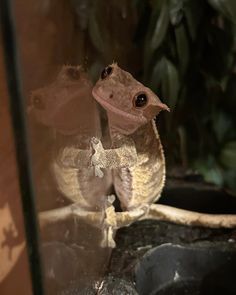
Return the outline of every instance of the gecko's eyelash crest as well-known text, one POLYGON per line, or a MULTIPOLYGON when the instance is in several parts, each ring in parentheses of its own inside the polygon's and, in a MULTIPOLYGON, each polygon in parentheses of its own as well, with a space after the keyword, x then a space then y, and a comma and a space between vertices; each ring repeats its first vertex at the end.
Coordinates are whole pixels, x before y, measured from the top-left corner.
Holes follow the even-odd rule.
POLYGON ((148 99, 147 95, 143 92, 141 93, 139 93, 135 95, 133 100, 133 104, 136 108, 140 108, 146 106, 148 101, 148 99))
POLYGON ((114 69, 110 66, 109 66, 105 68, 104 68, 102 72, 101 73, 101 78, 102 80, 106 78, 111 75, 111 74, 113 70, 114 69))
POLYGON ((45 109, 45 106, 42 100, 39 96, 34 96, 33 99, 33 105, 36 109, 40 109, 41 110, 45 109))

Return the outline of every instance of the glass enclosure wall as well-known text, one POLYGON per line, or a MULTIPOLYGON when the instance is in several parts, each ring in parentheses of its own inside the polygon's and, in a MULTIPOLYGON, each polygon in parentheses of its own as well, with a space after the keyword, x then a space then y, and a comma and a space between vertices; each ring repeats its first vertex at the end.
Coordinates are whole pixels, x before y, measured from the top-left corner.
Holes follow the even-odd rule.
MULTIPOLYGON (((85 171, 78 167, 69 167, 64 165, 63 158, 67 148, 76 148, 84 151, 89 149, 88 137, 98 136, 101 132, 95 103, 91 96, 91 78, 97 78, 102 68, 108 61, 112 62, 111 54, 104 60, 99 59, 99 55, 89 37, 89 29, 94 30, 90 15, 93 9, 103 8, 89 1, 42 1, 28 0, 23 4, 19 1, 15 1, 13 7, 17 40, 19 49, 20 72, 23 89, 32 162, 33 180, 35 191, 41 242, 40 251, 42 259, 45 290, 46 294, 58 294, 72 285, 82 290, 88 282, 100 278, 105 273, 111 251, 108 247, 100 247, 103 237, 101 229, 93 223, 102 223, 103 216, 98 220, 88 222, 85 218, 79 219, 74 216, 61 216, 64 208, 70 208, 72 204, 77 203, 83 212, 91 211, 100 212, 106 204, 106 199, 111 189, 109 176, 105 175, 102 180, 96 177, 88 182, 83 180, 89 170, 88 164, 83 167, 85 171), (56 216, 56 220, 51 220, 50 213, 55 214, 51 210, 63 208, 56 216), (88 199, 93 197, 100 200, 87 204, 82 198, 88 199), (83 73, 89 70, 89 75, 83 73), (82 181, 83 188, 79 187, 82 181), (79 196, 82 189, 82 197, 79 196)), ((91 33, 96 39, 96 32, 91 33)), ((110 18, 108 9, 106 15, 110 18)), ((88 176, 90 178, 91 170, 88 176)))
POLYGON ((12 130, 9 100, 9 95, 7 87, 7 82, 2 44, 2 39, 0 42, 0 135, 0 189, 0 272, 0 294, 17 294, 19 290, 26 295, 32 294, 31 289, 31 279, 28 262, 28 256, 26 247, 23 214, 18 178, 18 172, 15 154, 15 149, 14 138, 12 130))
MULTIPOLYGON (((102 139, 105 149, 112 146, 107 125, 108 119, 104 110, 99 107, 92 96, 92 87, 99 78, 104 67, 115 62, 156 93, 171 109, 171 113, 163 112, 157 122, 165 152, 167 165, 167 175, 182 180, 199 178, 227 189, 231 194, 235 194, 235 89, 235 12, 231 9, 224 9, 217 1, 109 0, 14 0, 12 4, 12 17, 14 25, 19 66, 18 78, 22 87, 23 111, 26 122, 26 138, 29 145, 29 163, 32 174, 32 201, 36 208, 36 223, 32 227, 39 228, 39 248, 45 294, 71 294, 72 290, 85 290, 93 282, 99 282, 107 273, 111 255, 115 243, 108 224, 112 222, 113 210, 122 211, 119 200, 113 196, 112 173, 91 165, 92 149, 97 143, 90 138, 102 139)), ((0 170, 8 169, 0 190, 3 196, 0 200, 0 217, 5 216, 5 223, 0 223, 0 261, 4 254, 6 267, 0 266, 0 282, 4 280, 13 264, 22 266, 26 285, 23 294, 30 294, 31 289, 24 237, 23 224, 18 189, 15 159, 7 156, 14 154, 11 131, 2 126, 10 126, 8 98, 2 50, 0 56, 1 94, 0 109, 1 148, 0 170)), ((129 241, 128 234, 123 240, 129 241)))

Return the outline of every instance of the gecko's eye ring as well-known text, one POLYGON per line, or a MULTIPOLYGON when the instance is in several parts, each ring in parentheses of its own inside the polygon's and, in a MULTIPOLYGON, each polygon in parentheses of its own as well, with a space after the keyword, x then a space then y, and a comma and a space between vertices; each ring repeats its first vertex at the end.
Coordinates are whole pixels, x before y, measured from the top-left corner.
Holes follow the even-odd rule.
POLYGON ((146 94, 144 93, 141 93, 137 94, 134 98, 134 99, 133 103, 136 108, 140 108, 145 106, 147 104, 148 100, 148 98, 146 94))
POLYGON ((72 79, 75 80, 79 80, 80 76, 80 72, 78 68, 72 67, 68 67, 67 70, 67 76, 72 79))
POLYGON ((114 69, 110 66, 109 66, 105 68, 104 68, 102 72, 101 73, 101 78, 102 80, 106 78, 110 75, 111 75, 111 74, 113 70, 114 69))
POLYGON ((42 110, 45 109, 44 103, 43 103, 42 99, 38 96, 34 96, 33 99, 33 106, 38 109, 42 110))

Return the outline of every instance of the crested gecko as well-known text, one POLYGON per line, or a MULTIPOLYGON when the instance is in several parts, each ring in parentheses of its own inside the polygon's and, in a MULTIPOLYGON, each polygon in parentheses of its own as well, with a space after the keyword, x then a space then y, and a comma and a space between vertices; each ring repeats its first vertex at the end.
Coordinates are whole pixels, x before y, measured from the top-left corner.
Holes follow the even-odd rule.
POLYGON ((92 158, 92 164, 102 169, 112 169, 113 182, 116 193, 119 199, 124 212, 117 212, 116 219, 116 228, 129 224, 134 221, 144 219, 154 219, 170 221, 187 225, 197 225, 209 227, 236 227, 236 215, 223 215, 204 214, 176 208, 164 205, 154 204, 160 197, 165 181, 165 159, 160 139, 154 119, 162 110, 170 111, 168 106, 161 102, 155 93, 133 78, 131 74, 121 69, 117 64, 113 63, 103 70, 99 79, 93 88, 92 94, 98 103, 106 110, 108 118, 110 134, 112 142, 112 147, 108 150, 104 149, 100 140, 96 138, 92 138, 92 144, 95 152, 92 158))
MULTIPOLYGON (((159 98, 148 88, 133 78, 131 74, 121 69, 117 64, 113 63, 103 70, 99 79, 93 88, 87 78, 83 78, 85 74, 75 74, 79 69, 64 67, 56 82, 63 91, 54 90, 63 102, 65 98, 69 101, 65 104, 61 104, 59 110, 60 115, 56 121, 57 113, 52 106, 54 120, 47 120, 46 124, 56 127, 59 132, 68 134, 76 132, 76 143, 65 146, 59 153, 54 164, 54 172, 58 186, 65 196, 74 203, 70 206, 40 213, 40 219, 42 223, 52 222, 72 216, 85 220, 101 228, 103 232, 103 238, 101 243, 102 247, 115 247, 114 236, 116 230, 121 227, 126 226, 137 220, 150 219, 164 220, 187 225, 197 225, 211 227, 236 227, 236 215, 215 215, 198 213, 158 204, 154 204, 160 197, 165 181, 165 159, 161 143, 154 119, 162 110, 170 111, 168 106, 161 102, 159 98), (73 119, 67 116, 66 131, 61 127, 69 106, 74 112, 78 111, 78 118, 82 112, 80 106, 77 110, 70 102, 70 98, 76 102, 87 97, 91 98, 91 92, 95 99, 107 112, 111 144, 110 148, 104 148, 101 135, 93 135, 82 129, 78 130, 78 121, 74 120, 72 125, 68 123, 73 119), (116 194, 120 201, 122 212, 116 212, 113 204, 114 196, 108 196, 111 176, 116 194), (67 90, 76 89, 75 93, 67 90), (80 79, 74 79, 77 75, 80 79), (88 189, 83 191, 82 187, 88 189)), ((46 97, 50 100, 53 84, 42 91, 40 97, 46 97)), ((93 116, 88 117, 86 112, 87 121, 92 120, 93 116)), ((37 93, 33 97, 39 98, 37 93)), ((98 119, 95 125, 99 125, 98 119)), ((40 115, 41 121, 45 123, 40 115)))

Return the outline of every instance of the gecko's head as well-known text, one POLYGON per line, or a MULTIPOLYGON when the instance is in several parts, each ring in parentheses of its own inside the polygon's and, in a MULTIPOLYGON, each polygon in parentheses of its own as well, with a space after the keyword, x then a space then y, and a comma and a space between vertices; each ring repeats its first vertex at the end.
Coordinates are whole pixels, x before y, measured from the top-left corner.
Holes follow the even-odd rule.
POLYGON ((67 135, 76 133, 76 129, 78 128, 78 117, 81 101, 85 99, 90 95, 91 97, 92 85, 87 76, 80 66, 63 66, 56 79, 54 82, 42 88, 36 90, 32 92, 30 104, 27 112, 34 116, 38 122, 46 126, 54 128, 61 133, 67 135))
POLYGON ((113 63, 104 69, 101 74, 100 78, 94 87, 92 93, 96 100, 105 108, 112 123, 119 131, 125 134, 131 134, 138 128, 154 118, 162 110, 170 110, 166 105, 162 103, 155 93, 133 78, 131 74, 121 69, 117 64, 113 63))

